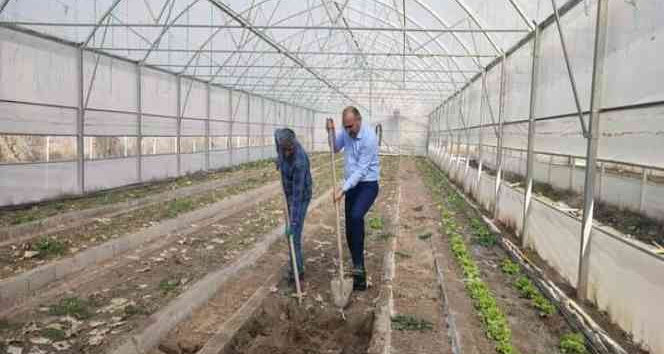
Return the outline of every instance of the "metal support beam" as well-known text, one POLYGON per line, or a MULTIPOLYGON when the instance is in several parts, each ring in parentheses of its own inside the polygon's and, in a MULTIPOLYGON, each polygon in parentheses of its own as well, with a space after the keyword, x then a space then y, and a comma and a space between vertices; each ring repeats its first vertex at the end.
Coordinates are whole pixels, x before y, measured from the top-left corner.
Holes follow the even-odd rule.
POLYGON ((208 83, 206 86, 206 110, 205 133, 205 165, 204 170, 210 170, 211 165, 210 164, 210 129, 211 121, 210 123, 211 117, 211 85, 208 83))
POLYGON ((555 2, 555 0, 551 0, 552 5, 556 24, 559 35, 562 50, 565 61, 568 74, 573 95, 575 103, 578 113, 583 135, 586 138, 588 133, 583 116, 583 111, 581 107, 580 101, 575 78, 571 65, 567 50, 565 38, 560 21, 560 17, 558 8, 555 2))
POLYGON ((538 72, 539 59, 540 39, 540 30, 538 25, 534 32, 531 72, 531 78, 529 104, 529 116, 527 146, 526 167, 526 181, 524 195, 524 201, 522 227, 521 240, 521 244, 524 249, 529 248, 528 229, 531 209, 533 181, 534 159, 534 144, 536 127, 535 120, 535 109, 537 100, 538 72))
POLYGON ((96 33, 99 28, 108 17, 122 0, 115 0, 112 4, 105 12, 94 27, 89 35, 83 43, 82 45, 83 47, 87 47, 90 42, 94 37, 96 33))
POLYGON ((534 152, 535 148, 535 106, 537 102, 537 89, 539 73, 540 29, 538 25, 535 29, 535 34, 533 38, 533 44, 532 65, 530 71, 530 98, 528 116, 528 150, 526 154, 526 188, 524 192, 523 215, 523 219, 521 227, 521 246, 525 249, 529 247, 528 232, 528 221, 530 218, 530 206, 532 201, 533 189, 533 169, 535 162, 535 156, 534 152))
POLYGON ((646 192, 648 180, 648 170, 644 168, 642 169, 641 178, 640 192, 639 207, 639 211, 643 213, 645 210, 645 206, 646 192))
MULTIPOLYGON (((79 28, 100 27, 127 28, 163 28, 166 24, 148 23, 108 23, 110 24, 80 23, 48 22, 40 21, 0 21, 0 24, 19 26, 44 27, 75 27, 79 28)), ((262 31, 266 30, 271 31, 285 30, 283 31, 304 30, 343 31, 394 32, 404 32, 402 28, 389 27, 351 26, 332 26, 314 25, 310 26, 272 25, 256 25, 252 27, 262 31)), ((409 33, 486 33, 528 33, 530 30, 519 28, 489 28, 485 29, 459 28, 413 28, 409 27, 404 30, 409 33)), ((169 29, 226 29, 230 30, 245 29, 242 25, 189 24, 172 24, 168 25, 169 29)))
POLYGON ((505 75, 505 57, 503 56, 501 63, 500 83, 499 94, 498 132, 496 156, 496 162, 497 168, 495 190, 495 196, 494 198, 495 202, 493 218, 497 220, 499 212, 499 201, 502 182, 503 157, 503 153, 504 117, 505 75))
POLYGON ((230 132, 229 137, 227 141, 227 148, 229 152, 229 165, 232 166, 234 165, 234 126, 235 118, 233 106, 233 91, 228 89, 228 101, 229 105, 228 107, 229 111, 230 127, 230 132))
POLYGON ((143 116, 142 84, 142 64, 136 64, 137 82, 136 80, 137 88, 137 169, 138 183, 143 181, 142 173, 143 155, 142 143, 143 141, 143 132, 142 128, 143 116))
POLYGON ((593 217, 594 199, 594 191, 598 145, 600 132, 599 127, 604 78, 604 65, 606 54, 606 48, 608 25, 608 13, 609 7, 608 0, 598 0, 596 21, 591 94, 589 134, 587 141, 586 166, 584 189, 584 203, 579 255, 577 294, 577 299, 585 299, 587 295, 589 264, 590 241, 593 217))
MULTIPOLYGON (((496 54, 468 53, 431 53, 423 52, 419 53, 409 52, 404 53, 390 52, 365 52, 361 54, 365 56, 390 57, 405 57, 432 58, 496 58, 496 54)), ((148 52, 153 53, 199 53, 198 49, 178 48, 157 48, 153 49, 137 47, 90 47, 89 49, 97 51, 148 52)), ((208 49, 204 53, 219 54, 249 54, 272 55, 285 55, 286 49, 279 49, 275 51, 257 50, 208 49)), ((358 54, 354 52, 332 51, 287 51, 289 55, 298 60, 296 56, 357 56, 358 54)), ((328 80, 323 80, 319 73, 313 74, 318 77, 325 84, 328 80)), ((302 68, 309 71, 310 67, 306 66, 302 68)), ((336 88, 335 86, 330 88, 336 88)))
POLYGON ((10 0, 3 0, 1 4, 0 5, 0 14, 2 13, 8 4, 10 0))
POLYGON ((177 171, 177 176, 181 176, 181 134, 183 109, 182 94, 182 77, 178 75, 176 76, 177 98, 177 113, 176 120, 177 118, 176 143, 177 171))
POLYGON ((84 71, 84 50, 79 47, 77 55, 77 77, 78 85, 77 89, 78 97, 77 120, 76 130, 77 134, 76 136, 77 140, 77 185, 79 193, 84 194, 85 192, 85 170, 84 137, 85 116, 84 71))
MULTIPOLYGON (((478 170, 476 180, 476 189, 479 194, 479 190, 483 168, 483 155, 484 133, 484 129, 479 127, 479 139, 478 156, 479 154, 478 170)), ((482 126, 484 118, 484 111, 485 95, 480 94, 480 114, 479 112, 480 120, 480 126, 482 126)), ((481 92, 484 92, 486 89, 486 69, 481 72, 481 92)))

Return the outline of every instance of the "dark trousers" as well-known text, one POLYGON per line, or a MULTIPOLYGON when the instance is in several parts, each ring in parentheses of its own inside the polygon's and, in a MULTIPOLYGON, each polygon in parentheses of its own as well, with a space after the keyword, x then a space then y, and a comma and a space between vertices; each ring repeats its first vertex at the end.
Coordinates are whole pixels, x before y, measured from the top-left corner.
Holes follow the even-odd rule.
POLYGON ((364 221, 364 217, 374 202, 379 192, 379 186, 377 181, 360 182, 353 188, 347 191, 345 195, 345 221, 347 242, 350 250, 354 268, 357 269, 364 269, 364 240, 365 236, 364 221))

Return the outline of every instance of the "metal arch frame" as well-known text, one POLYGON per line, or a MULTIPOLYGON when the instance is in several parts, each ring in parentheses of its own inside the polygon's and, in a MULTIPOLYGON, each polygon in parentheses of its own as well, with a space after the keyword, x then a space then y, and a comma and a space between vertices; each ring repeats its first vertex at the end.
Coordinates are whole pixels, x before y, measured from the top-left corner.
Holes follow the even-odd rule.
POLYGON ((522 19, 524 23, 528 28, 531 32, 535 30, 535 25, 533 25, 537 22, 533 19, 534 20, 529 20, 521 7, 516 1, 517 0, 508 0, 512 6, 518 14, 522 19))
POLYGON ((456 2, 475 24, 477 26, 481 29, 483 34, 493 47, 500 56, 504 53, 503 49, 499 46, 497 44, 491 35, 484 30, 484 26, 482 24, 479 20, 479 18, 472 13, 463 0, 452 0, 456 2))
POLYGON ((83 47, 87 47, 89 43, 94 37, 97 31, 100 27, 101 25, 106 19, 123 0, 115 0, 110 7, 106 10, 102 16, 98 21, 96 25, 86 39, 82 44, 83 47))
MULTIPOLYGON (((170 23, 166 24, 159 35, 154 41, 149 49, 146 53, 141 62, 145 62, 156 47, 160 44, 162 39, 166 32, 170 29, 173 24, 177 21, 186 13, 196 4, 202 0, 192 0, 192 2, 188 5, 178 14, 176 16, 170 23)), ((164 3, 165 7, 171 1, 177 1, 175 0, 169 0, 164 3)))
POLYGON ((309 68, 302 60, 291 54, 289 50, 285 48, 265 34, 253 28, 249 22, 239 15, 231 8, 227 5, 216 0, 208 0, 212 5, 216 7, 221 11, 232 17, 235 20, 242 25, 247 27, 248 30, 268 44, 297 64, 308 71, 322 82, 326 84, 327 86, 352 102, 356 102, 354 100, 338 89, 335 85, 328 81, 314 70, 309 68))
MULTIPOLYGON (((396 28, 397 26, 393 23, 377 17, 362 10, 355 9, 353 6, 345 6, 363 15, 387 24, 396 28)), ((392 11, 398 15, 402 13, 396 8, 379 0, 371 0, 376 4, 384 7, 392 11)), ((437 18, 444 26, 449 27, 436 12, 420 3, 419 4, 427 11, 437 18)), ((430 32, 428 34, 431 40, 435 41, 438 46, 445 52, 449 52, 445 45, 440 42, 438 38, 435 38, 430 32)), ((464 50, 469 51, 467 45, 457 36, 453 34, 464 50)), ((407 16, 408 20, 420 28, 424 28, 415 20, 407 16)), ((311 11, 323 5, 318 5, 305 10, 311 11)), ((460 65, 454 59, 453 61, 456 67, 460 70, 460 65)), ((269 1, 275 1, 273 0, 266 0, 262 3, 269 1)), ((294 35, 304 31, 297 32, 292 35, 294 35)), ((260 59, 260 56, 256 57, 260 59)), ((468 79, 466 76, 466 82, 468 79)))
MULTIPOLYGON (((352 7, 348 7, 356 11, 357 11, 366 16, 372 17, 373 18, 377 20, 382 20, 382 19, 372 16, 372 15, 361 10, 357 10, 352 7)), ((304 31, 299 31, 290 35, 287 37, 283 39, 283 41, 288 40, 293 37, 304 33, 306 31, 302 30, 304 31)), ((263 56, 261 55, 258 56, 254 58, 254 62, 255 62, 263 56)), ((307 11, 303 11, 296 14, 299 15, 306 12, 307 11)), ((270 73, 269 69, 266 73, 266 75, 270 73)), ((385 5, 383 3, 379 2, 376 3, 382 4, 385 5)), ((393 26, 392 22, 388 24, 393 26)), ((286 74, 290 73, 286 70, 286 74)), ((292 19, 293 16, 288 17, 292 19)), ((246 73, 248 70, 243 71, 246 73)), ((444 51, 447 48, 443 48, 444 51)), ((316 8, 318 7, 313 7, 316 8)), ((309 11, 311 10, 306 10, 309 11)))
MULTIPOLYGON (((298 35, 302 33, 304 31, 302 31, 294 33, 287 37, 283 39, 284 41, 287 40, 291 39, 293 37, 298 35)), ((254 59, 256 60, 261 58, 260 54, 259 56, 255 57, 254 59)), ((394 40, 394 39, 388 36, 388 37, 390 40, 394 40)), ((266 74, 269 74, 270 71, 267 71, 266 74)), ((450 79, 454 79, 451 77, 450 75, 450 79)), ((372 15, 368 14, 366 14, 370 16, 372 15)), ((295 70, 300 70, 298 69, 297 69, 295 70)), ((429 50, 428 48, 427 50, 429 50)), ((246 73, 246 70, 245 71, 246 73)))
POLYGON ((4 0, 0 6, 0 14, 2 14, 2 13, 8 4, 10 0, 4 0))

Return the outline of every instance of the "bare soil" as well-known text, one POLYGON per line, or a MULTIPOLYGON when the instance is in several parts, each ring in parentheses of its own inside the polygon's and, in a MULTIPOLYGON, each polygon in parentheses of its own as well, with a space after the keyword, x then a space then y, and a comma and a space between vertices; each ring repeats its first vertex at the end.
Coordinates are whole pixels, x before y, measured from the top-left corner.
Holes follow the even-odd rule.
MULTIPOLYGON (((249 354, 324 353, 341 353, 356 354, 365 353, 371 339, 375 302, 379 293, 383 257, 388 239, 384 234, 392 232, 389 225, 373 229, 366 239, 366 268, 370 275, 370 286, 366 292, 354 292, 349 307, 344 310, 345 320, 332 302, 329 285, 336 268, 334 262, 336 251, 333 228, 335 215, 332 206, 321 208, 323 223, 322 229, 327 230, 327 235, 318 240, 312 235, 313 242, 307 242, 305 249, 308 254, 321 252, 312 266, 307 261, 305 288, 307 295, 302 305, 297 305, 296 300, 289 296, 293 292, 283 280, 279 285, 279 290, 266 298, 260 309, 243 327, 233 339, 231 345, 224 353, 229 354, 245 353, 249 354), (317 251, 310 248, 312 244, 318 245, 317 251)), ((382 165, 381 191, 371 213, 367 218, 380 217, 384 220, 394 219, 396 196, 397 184, 395 159, 383 157, 382 165)), ((348 251, 345 251, 348 263, 348 251)))
POLYGON ((403 158, 400 172, 402 197, 399 210, 400 223, 402 226, 397 234, 397 250, 395 255, 394 309, 396 314, 408 316, 431 323, 433 327, 429 330, 392 330, 392 353, 434 353, 438 352, 451 353, 446 324, 442 308, 443 301, 434 264, 434 256, 430 239, 440 237, 438 230, 439 214, 418 174, 413 160, 403 158), (431 235, 428 239, 425 235, 431 235))

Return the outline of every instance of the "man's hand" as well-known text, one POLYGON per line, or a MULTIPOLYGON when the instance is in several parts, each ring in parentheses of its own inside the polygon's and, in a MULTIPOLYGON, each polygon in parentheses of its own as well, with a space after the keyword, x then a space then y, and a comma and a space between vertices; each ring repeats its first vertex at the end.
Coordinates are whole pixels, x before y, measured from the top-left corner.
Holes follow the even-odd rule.
POLYGON ((335 203, 339 202, 343 199, 344 195, 344 193, 342 189, 338 187, 337 186, 333 192, 333 199, 335 203))
POLYGON ((334 124, 334 120, 331 118, 327 118, 326 121, 326 129, 329 133, 329 131, 334 131, 335 129, 334 124))

